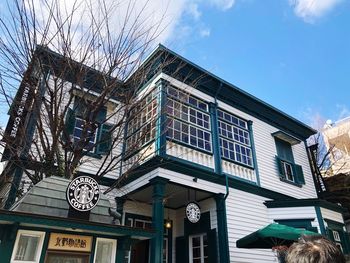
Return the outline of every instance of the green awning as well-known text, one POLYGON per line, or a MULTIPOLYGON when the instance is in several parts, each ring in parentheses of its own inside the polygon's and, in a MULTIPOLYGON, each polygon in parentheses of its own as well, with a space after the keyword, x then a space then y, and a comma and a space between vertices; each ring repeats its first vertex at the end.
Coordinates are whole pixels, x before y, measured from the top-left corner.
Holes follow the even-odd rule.
POLYGON ((252 233, 236 241, 236 246, 239 248, 271 248, 275 246, 284 245, 289 245, 298 240, 301 235, 320 235, 317 233, 305 230, 295 228, 280 224, 272 223, 267 226, 252 233))

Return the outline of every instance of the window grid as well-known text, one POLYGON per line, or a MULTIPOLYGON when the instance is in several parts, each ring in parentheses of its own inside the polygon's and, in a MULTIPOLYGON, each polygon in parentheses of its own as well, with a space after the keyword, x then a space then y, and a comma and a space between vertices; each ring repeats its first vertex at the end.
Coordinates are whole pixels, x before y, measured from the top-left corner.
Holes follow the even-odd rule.
POLYGON ((222 110, 218 109, 218 115, 219 119, 221 119, 233 125, 238 126, 245 129, 249 129, 248 128, 247 122, 231 114, 227 113, 222 110))
POLYGON ((175 98, 181 101, 182 102, 188 103, 188 104, 204 111, 208 111, 208 104, 201 100, 196 98, 193 96, 189 94, 177 89, 172 86, 168 86, 167 89, 167 94, 171 97, 175 98))
POLYGON ((233 115, 218 109, 218 129, 220 141, 220 148, 221 156, 226 159, 240 163, 248 166, 253 167, 253 159, 251 146, 250 135, 247 129, 247 122, 233 115))
POLYGON ((285 179, 287 179, 289 181, 293 182, 295 181, 294 178, 293 168, 291 164, 287 162, 282 160, 281 163, 282 161, 282 167, 284 171, 285 179))
POLYGON ((155 139, 156 135, 156 119, 158 112, 158 102, 157 98, 159 93, 157 88, 154 88, 148 95, 139 102, 137 104, 130 112, 130 117, 131 119, 128 124, 126 143, 126 151, 137 150, 145 144, 155 139))
POLYGON ((183 103, 176 101, 172 99, 169 99, 167 103, 167 111, 168 115, 182 120, 186 122, 190 122, 192 124, 199 126, 208 130, 210 130, 210 119, 209 115, 193 108, 183 104, 183 103))
POLYGON ((178 120, 174 119, 169 119, 167 129, 167 137, 173 140, 181 142, 192 146, 206 151, 211 152, 211 134, 208 132, 178 120))
POLYGON ((219 131, 219 135, 246 145, 250 146, 250 141, 249 132, 242 129, 229 124, 220 120, 218 121, 219 131))
MULTIPOLYGON (((82 139, 82 135, 85 123, 84 119, 76 118, 73 134, 73 137, 74 143, 80 143, 82 139)), ((94 146, 96 141, 96 133, 91 130, 93 129, 88 127, 86 130, 87 134, 86 138, 89 138, 88 144, 84 146, 84 150, 85 149, 91 150, 94 146)))

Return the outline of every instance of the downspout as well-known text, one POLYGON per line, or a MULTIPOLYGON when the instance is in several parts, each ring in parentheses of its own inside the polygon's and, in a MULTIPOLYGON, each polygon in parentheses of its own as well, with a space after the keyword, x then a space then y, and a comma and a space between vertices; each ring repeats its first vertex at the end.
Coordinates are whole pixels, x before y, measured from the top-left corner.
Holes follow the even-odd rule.
MULTIPOLYGON (((224 196, 224 197, 225 202, 229 194, 228 176, 228 174, 226 173, 224 173, 225 177, 225 180, 226 192, 224 196)), ((216 109, 217 110, 218 104, 217 101, 217 96, 220 91, 221 90, 223 86, 222 82, 220 82, 219 88, 217 90, 214 97, 214 101, 216 109)), ((219 149, 218 153, 221 161, 221 151, 219 149)), ((215 117, 216 115, 216 121, 215 119, 216 123, 218 120, 217 115, 217 111, 216 112, 215 117)), ((218 132, 218 131, 216 131, 216 133, 219 137, 218 132)), ((222 170, 221 171, 222 173, 222 170)))

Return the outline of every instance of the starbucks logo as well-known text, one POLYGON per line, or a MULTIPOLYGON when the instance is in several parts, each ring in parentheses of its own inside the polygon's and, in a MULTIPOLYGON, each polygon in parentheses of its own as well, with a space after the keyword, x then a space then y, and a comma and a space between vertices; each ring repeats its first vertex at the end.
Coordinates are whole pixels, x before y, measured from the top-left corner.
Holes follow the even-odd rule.
POLYGON ((193 202, 190 202, 186 207, 186 215, 188 220, 192 223, 197 223, 200 219, 201 213, 199 205, 193 202))
POLYGON ((94 208, 98 202, 100 198, 100 189, 98 183, 93 178, 86 176, 80 176, 71 181, 66 190, 67 200, 71 207, 79 211, 88 211, 94 208))

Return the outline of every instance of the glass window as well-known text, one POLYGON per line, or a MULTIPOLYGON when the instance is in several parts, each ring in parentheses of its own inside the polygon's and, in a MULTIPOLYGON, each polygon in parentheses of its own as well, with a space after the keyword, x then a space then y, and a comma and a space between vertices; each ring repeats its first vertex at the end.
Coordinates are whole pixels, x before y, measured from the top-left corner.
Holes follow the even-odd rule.
POLYGON ((145 144, 155 139, 156 131, 156 122, 158 111, 158 94, 157 89, 153 89, 148 95, 138 102, 136 104, 130 112, 129 117, 127 132, 126 145, 126 150, 133 152, 141 147, 145 144))
POLYGON ((253 161, 251 145, 250 138, 250 134, 248 128, 247 122, 233 115, 218 109, 218 127, 220 142, 221 156, 226 159, 227 159, 247 165, 253 168, 253 161))
POLYGON ((101 238, 97 238, 96 244, 95 257, 95 263, 106 263, 115 262, 116 250, 116 240, 110 239, 101 238))
POLYGON ((16 240, 13 252, 12 258, 12 262, 39 262, 41 250, 42 249, 43 241, 45 233, 43 232, 31 231, 19 230, 17 234, 16 240))
POLYGON ((191 236, 189 237, 190 253, 190 262, 193 263, 203 263, 208 262, 208 242, 207 235, 205 234, 200 234, 198 235, 191 236))
POLYGON ((168 88, 167 113, 169 117, 167 125, 167 138, 190 145, 197 148, 210 152, 212 151, 210 125, 210 114, 203 111, 208 111, 208 104, 203 101, 175 88, 170 86, 168 88))
POLYGON ((88 124, 83 120, 79 118, 76 118, 73 134, 74 143, 76 144, 80 144, 80 143, 84 145, 84 149, 89 150, 93 149, 93 148, 95 144, 96 137, 96 133, 95 132, 97 127, 93 124, 88 124), (83 131, 85 127, 86 134, 84 136, 83 131), (85 143, 85 137, 87 139, 88 143, 85 143))

